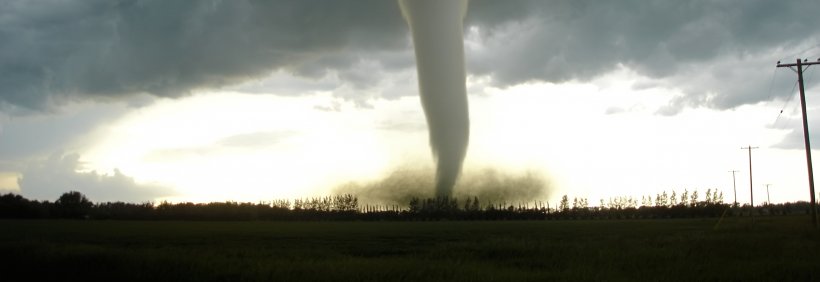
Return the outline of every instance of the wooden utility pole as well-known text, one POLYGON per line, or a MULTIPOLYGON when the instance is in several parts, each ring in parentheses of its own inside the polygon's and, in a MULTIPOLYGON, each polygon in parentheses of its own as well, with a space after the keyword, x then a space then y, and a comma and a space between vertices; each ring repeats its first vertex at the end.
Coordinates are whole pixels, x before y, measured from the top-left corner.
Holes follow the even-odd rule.
POLYGON ((810 206, 812 218, 812 224, 816 229, 818 224, 817 219, 817 209, 816 205, 814 183, 809 132, 808 128, 805 97, 804 89, 803 76, 804 65, 807 69, 810 65, 820 64, 820 57, 817 62, 807 62, 807 60, 802 61, 798 58, 794 64, 782 64, 778 61, 777 67, 787 67, 798 73, 798 82, 800 97, 802 113, 803 130, 805 147, 807 163, 809 183, 810 193, 810 206))
POLYGON ((732 206, 737 207, 738 205, 737 201, 736 186, 736 179, 735 174, 740 171, 734 170, 732 170, 728 172, 730 172, 732 173, 733 179, 733 183, 734 201, 734 205, 732 206))
POLYGON ((753 192, 753 188, 752 167, 751 149, 756 149, 759 147, 755 147, 750 146, 746 147, 742 147, 741 149, 748 150, 749 161, 750 189, 750 200, 751 214, 753 221, 754 219, 754 209, 753 192))
POLYGON ((773 185, 771 184, 765 184, 766 189, 767 193, 767 201, 768 205, 771 205, 770 195, 769 190, 769 186, 773 185))

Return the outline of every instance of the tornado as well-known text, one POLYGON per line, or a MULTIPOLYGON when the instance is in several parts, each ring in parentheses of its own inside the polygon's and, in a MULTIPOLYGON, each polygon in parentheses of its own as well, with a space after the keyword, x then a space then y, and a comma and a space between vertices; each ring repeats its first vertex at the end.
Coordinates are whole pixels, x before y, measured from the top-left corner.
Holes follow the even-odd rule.
POLYGON ((460 174, 469 139, 469 116, 465 82, 466 78, 463 42, 463 19, 466 13, 468 0, 398 0, 401 11, 410 28, 414 43, 421 103, 424 110, 429 131, 430 146, 436 165, 435 188, 437 197, 450 197, 454 186, 460 174))

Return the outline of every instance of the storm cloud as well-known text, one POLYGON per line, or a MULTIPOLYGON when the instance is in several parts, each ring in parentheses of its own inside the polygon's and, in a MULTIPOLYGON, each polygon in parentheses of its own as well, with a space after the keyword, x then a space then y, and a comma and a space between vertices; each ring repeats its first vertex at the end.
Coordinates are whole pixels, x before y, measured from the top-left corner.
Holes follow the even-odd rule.
POLYGON ((182 96, 193 90, 231 85, 265 75, 277 69, 284 69, 301 76, 318 77, 333 69, 344 69, 359 61, 357 54, 373 50, 405 48, 403 36, 406 32, 397 5, 391 1, 308 1, 291 0, 269 1, 93 1, 4 1, 0 6, 0 90, 3 103, 30 108, 45 108, 81 97, 105 98, 145 92, 161 96, 182 96))
MULTIPOLYGON (((11 0, 0 4, 0 102, 7 107, 46 109, 79 99, 107 100, 142 92, 165 97, 181 97, 196 90, 219 88, 261 78, 279 71, 310 78, 334 75, 357 90, 377 83, 388 73, 414 68, 408 32, 395 0, 254 1, 250 0, 224 1, 52 1, 11 0)), ((502 87, 530 81, 586 81, 624 66, 654 80, 652 86, 679 89, 682 94, 660 113, 673 114, 682 108, 702 106, 725 109, 773 98, 767 92, 775 61, 820 54, 820 19, 814 16, 820 2, 809 0, 767 1, 762 0, 642 1, 514 0, 510 1, 472 0, 465 21, 467 75, 489 76, 494 85, 502 87)), ((777 80, 779 86, 793 82, 777 80)))
POLYGON ((83 172, 79 154, 64 154, 59 152, 52 154, 49 158, 32 162, 22 171, 22 175, 18 180, 18 184, 23 195, 29 198, 41 200, 55 200, 63 193, 70 191, 79 191, 87 196, 94 202, 114 201, 129 201, 133 202, 148 201, 164 196, 170 196, 175 193, 172 189, 158 185, 137 183, 134 179, 117 170, 110 174, 106 174, 95 171, 83 172))
MULTIPOLYGON (((480 27, 474 34, 483 45, 467 53, 470 73, 490 75, 500 86, 532 81, 564 82, 572 80, 585 81, 623 66, 655 80, 652 86, 666 87, 682 91, 683 95, 674 99, 661 113, 674 114, 682 108, 703 106, 725 109, 772 98, 767 92, 777 60, 794 60, 795 56, 811 56, 813 61, 820 53, 820 20, 812 15, 820 6, 818 1, 742 1, 726 0, 704 1, 475 1, 468 15, 468 25, 480 27), (508 2, 527 8, 513 8, 508 2)), ((775 89, 788 88, 792 80, 779 80, 775 89)))

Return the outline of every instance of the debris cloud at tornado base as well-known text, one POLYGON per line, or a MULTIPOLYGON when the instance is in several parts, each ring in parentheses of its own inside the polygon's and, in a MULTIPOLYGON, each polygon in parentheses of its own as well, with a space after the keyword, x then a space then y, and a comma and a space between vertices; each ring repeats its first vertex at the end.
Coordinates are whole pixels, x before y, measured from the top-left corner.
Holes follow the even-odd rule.
MULTIPOLYGON (((517 172, 495 168, 487 167, 478 169, 467 169, 457 184, 451 196, 460 200, 477 197, 482 205, 493 204, 508 204, 531 203, 539 201, 547 202, 552 193, 552 185, 542 172, 534 170, 525 170, 517 172)), ((357 196, 361 204, 373 204, 406 206, 412 198, 430 198, 435 196, 432 189, 434 185, 432 169, 399 167, 382 178, 367 182, 352 182, 341 185, 334 189, 333 194, 351 194, 357 196)))

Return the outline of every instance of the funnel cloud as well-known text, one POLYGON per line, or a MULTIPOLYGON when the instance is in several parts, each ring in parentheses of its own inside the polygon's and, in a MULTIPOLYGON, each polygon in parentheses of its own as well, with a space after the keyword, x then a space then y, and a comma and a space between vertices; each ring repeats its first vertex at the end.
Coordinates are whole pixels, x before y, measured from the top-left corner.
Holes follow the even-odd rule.
POLYGON ((464 62, 463 27, 462 22, 467 10, 467 0, 398 0, 402 13, 410 28, 414 44, 421 101, 428 124, 431 148, 436 164, 435 188, 437 197, 449 197, 458 178, 466 152, 469 138, 469 119, 465 80, 466 75, 464 62))

